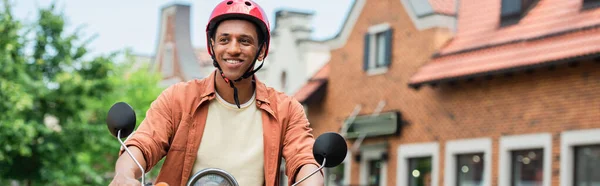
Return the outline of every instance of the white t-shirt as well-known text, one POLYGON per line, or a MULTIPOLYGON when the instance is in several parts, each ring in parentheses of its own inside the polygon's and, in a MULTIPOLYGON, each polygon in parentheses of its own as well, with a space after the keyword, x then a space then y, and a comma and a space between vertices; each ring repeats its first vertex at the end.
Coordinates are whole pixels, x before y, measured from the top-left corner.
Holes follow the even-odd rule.
POLYGON ((217 94, 216 99, 211 100, 208 110, 206 124, 198 151, 197 156, 191 175, 206 168, 219 168, 233 175, 239 184, 245 186, 262 186, 264 182, 263 130, 261 112, 255 105, 255 92, 250 101, 240 105, 240 109, 235 105, 227 102, 217 94))

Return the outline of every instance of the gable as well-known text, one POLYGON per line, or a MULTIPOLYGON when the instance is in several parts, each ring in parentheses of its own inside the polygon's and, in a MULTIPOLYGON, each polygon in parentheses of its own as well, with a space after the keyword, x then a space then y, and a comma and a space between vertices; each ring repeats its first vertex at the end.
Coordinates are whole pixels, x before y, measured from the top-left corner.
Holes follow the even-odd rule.
MULTIPOLYGON (((411 1, 417 2, 422 0, 415 1, 415 0, 396 0, 401 2, 404 9, 410 17, 413 24, 419 30, 427 29, 435 27, 443 27, 448 28, 454 32, 456 30, 455 7, 454 9, 456 0, 429 0, 428 3, 422 4, 418 4, 420 8, 430 8, 432 13, 422 16, 418 16, 416 11, 411 3, 411 1), (454 5, 449 8, 448 5, 454 5)), ((345 19, 342 27, 337 35, 330 39, 324 41, 333 49, 337 49, 343 47, 346 43, 350 35, 354 30, 354 28, 367 2, 366 0, 355 0, 351 7, 349 12, 345 19)))

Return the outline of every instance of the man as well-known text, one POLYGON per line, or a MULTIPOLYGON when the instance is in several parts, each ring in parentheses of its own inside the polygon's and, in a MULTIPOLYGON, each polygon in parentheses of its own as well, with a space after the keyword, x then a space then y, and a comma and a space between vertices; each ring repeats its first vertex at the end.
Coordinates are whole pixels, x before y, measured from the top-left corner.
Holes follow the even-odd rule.
MULTIPOLYGON (((206 30, 208 50, 216 70, 206 78, 176 84, 166 89, 152 104, 145 119, 126 143, 128 147, 145 170, 149 170, 164 157, 167 157, 155 182, 165 182, 171 185, 184 185, 192 175, 205 168, 219 168, 232 174, 241 186, 262 185, 273 186, 278 184, 280 157, 286 159, 286 172, 289 184, 295 183, 319 167, 312 155, 313 136, 302 107, 299 102, 284 94, 266 86, 253 75, 260 67, 254 70, 256 60, 263 61, 268 53, 270 36, 267 16, 259 5, 249 0, 225 0, 216 6, 212 13, 206 30)), ((141 171, 130 157, 121 151, 121 155, 117 161, 115 170, 116 174, 111 185, 125 185, 140 184, 136 179, 142 176, 141 171)), ((323 174, 314 174, 301 185, 323 185, 323 174)))

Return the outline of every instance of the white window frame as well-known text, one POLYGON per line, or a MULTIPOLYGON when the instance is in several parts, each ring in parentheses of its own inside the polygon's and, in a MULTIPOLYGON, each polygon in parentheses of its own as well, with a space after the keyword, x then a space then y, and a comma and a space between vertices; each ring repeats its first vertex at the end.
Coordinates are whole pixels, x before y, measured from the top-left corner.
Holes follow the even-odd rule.
MULTIPOLYGON (((368 161, 370 160, 377 159, 381 159, 383 153, 387 152, 387 150, 386 145, 378 144, 380 145, 364 145, 366 146, 360 148, 361 157, 360 160, 360 174, 359 181, 360 185, 366 185, 368 180, 368 172, 367 174, 368 168, 368 161)), ((387 164, 388 164, 387 160, 383 160, 382 162, 380 176, 381 174, 381 179, 380 186, 386 186, 387 184, 387 164)))
POLYGON ((511 151, 518 150, 522 150, 538 148, 543 148, 543 154, 544 152, 543 161, 543 186, 551 186, 552 166, 552 135, 549 133, 538 133, 536 134, 529 134, 508 136, 504 136, 500 138, 499 166, 499 179, 498 177, 499 186, 511 186, 511 180, 512 158, 511 151))
POLYGON ((445 167, 444 186, 455 186, 456 184, 457 167, 456 162, 456 155, 476 153, 484 153, 483 161, 484 170, 483 179, 483 185, 491 185, 491 174, 492 160, 491 156, 492 150, 492 140, 489 138, 477 138, 473 139, 465 139, 449 141, 446 143, 445 152, 445 167))
MULTIPOLYGON (((353 159, 352 160, 352 155, 350 150, 349 149, 344 160, 342 163, 343 165, 344 163, 344 178, 342 182, 343 185, 350 185, 351 178, 350 180, 351 172, 351 166, 353 159)), ((329 174, 326 168, 325 171, 325 179, 324 181, 326 186, 334 186, 332 185, 328 185, 328 178, 329 174)))
POLYGON ((574 179, 573 174, 575 162, 574 161, 574 146, 600 144, 600 129, 586 129, 588 130, 583 130, 565 131, 561 133, 561 140, 560 173, 560 186, 569 186, 573 184, 574 179))
POLYGON ((397 177, 397 186, 408 186, 409 158, 427 157, 432 157, 431 182, 432 180, 431 186, 438 186, 439 152, 439 143, 435 142, 430 143, 426 143, 410 144, 400 145, 398 149, 398 169, 396 177, 397 177))
POLYGON ((388 71, 388 67, 375 67, 376 65, 376 60, 377 52, 376 54, 377 40, 376 35, 380 33, 382 33, 390 29, 391 25, 390 24, 386 22, 387 23, 383 23, 371 26, 368 29, 368 33, 370 38, 369 41, 370 41, 369 46, 369 67, 367 70, 367 75, 377 75, 382 74, 388 71))

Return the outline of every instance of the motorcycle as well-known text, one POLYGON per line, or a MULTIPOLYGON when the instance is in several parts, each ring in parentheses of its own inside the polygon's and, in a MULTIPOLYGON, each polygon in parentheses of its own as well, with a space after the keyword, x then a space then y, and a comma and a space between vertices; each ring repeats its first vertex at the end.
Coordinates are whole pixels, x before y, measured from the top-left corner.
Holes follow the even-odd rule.
MULTIPOLYGON (((320 165, 317 169, 291 186, 295 186, 321 170, 325 167, 329 168, 337 166, 343 162, 346 156, 347 150, 346 140, 341 135, 332 132, 328 132, 317 137, 313 146, 313 156, 320 165)), ((133 159, 142 172, 141 182, 142 186, 152 186, 152 183, 145 183, 145 171, 141 165, 125 145, 121 139, 126 138, 134 131, 136 123, 136 116, 135 112, 131 106, 124 102, 117 102, 109 110, 106 122, 108 128, 111 134, 120 142, 121 146, 125 149, 127 154, 133 159)), ((208 186, 212 185, 227 186, 239 186, 236 180, 231 174, 224 170, 216 168, 206 168, 195 173, 187 182, 186 186, 208 186)), ((168 186, 168 183, 160 182, 155 185, 168 186)))

